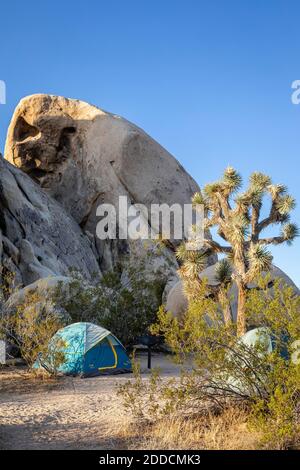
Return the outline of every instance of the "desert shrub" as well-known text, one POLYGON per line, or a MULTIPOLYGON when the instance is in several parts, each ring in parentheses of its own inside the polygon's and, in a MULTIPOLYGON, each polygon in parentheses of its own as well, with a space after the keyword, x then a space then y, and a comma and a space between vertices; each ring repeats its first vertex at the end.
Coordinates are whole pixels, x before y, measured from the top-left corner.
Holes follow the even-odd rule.
POLYGON ((61 350, 62 344, 56 344, 52 343, 51 356, 49 356, 48 345, 50 340, 57 330, 63 326, 62 320, 52 311, 48 309, 46 305, 36 292, 28 292, 25 296, 23 301, 16 307, 8 312, 2 312, 0 323, 0 337, 15 345, 19 348, 21 356, 30 369, 40 354, 51 364, 51 372, 56 373, 58 367, 64 360, 64 356, 61 350))
POLYGON ((166 390, 164 386, 158 370, 153 369, 151 374, 148 380, 143 380, 141 374, 140 365, 133 355, 132 360, 132 365, 134 380, 132 381, 128 381, 118 387, 117 392, 122 398, 125 410, 131 413, 141 422, 159 418, 168 413, 168 405, 164 402, 168 397, 164 395, 166 390))
POLYGON ((299 445, 300 441, 299 437, 300 429, 299 411, 300 397, 300 374, 299 366, 288 364, 284 360, 274 358, 268 379, 269 379, 269 394, 267 399, 257 399, 252 408, 252 413, 250 421, 250 429, 259 430, 262 436, 260 444, 266 448, 284 449, 299 445))
POLYGON ((266 325, 272 333, 275 344, 275 350, 267 357, 269 368, 266 379, 267 399, 257 398, 252 410, 252 425, 254 429, 260 429, 262 433, 262 444, 267 447, 274 447, 280 449, 299 444, 300 420, 300 347, 296 342, 300 339, 300 297, 294 293, 294 289, 285 285, 281 279, 275 281, 272 289, 267 288, 270 280, 268 276, 259 280, 259 288, 249 292, 247 299, 247 309, 248 321, 255 326, 266 325), (293 362, 289 359, 293 357, 293 362))
POLYGON ((155 281, 149 282, 144 279, 143 271, 133 267, 127 273, 128 278, 125 283, 119 271, 110 272, 104 275, 102 279, 94 286, 84 284, 80 274, 72 271, 72 281, 69 285, 69 293, 66 297, 62 284, 58 285, 53 300, 67 311, 71 317, 73 321, 87 321, 98 324, 106 328, 116 335, 125 346, 131 346, 135 341, 137 336, 145 333, 151 324, 155 321, 157 311, 161 298, 163 287, 163 283, 159 281, 155 281))
MULTIPOLYGON (((136 409, 147 419, 151 418, 145 396, 157 401, 156 412, 185 413, 206 413, 208 409, 226 410, 230 406, 241 406, 249 411, 249 422, 253 429, 262 432, 261 445, 267 447, 282 448, 290 446, 295 440, 300 430, 298 413, 300 392, 300 361, 291 361, 291 355, 294 351, 293 343, 300 338, 300 299, 291 288, 286 286, 280 281, 275 281, 272 292, 267 287, 269 279, 260 279, 259 288, 247 293, 247 312, 248 322, 255 326, 264 326, 260 334, 260 340, 253 346, 246 345, 236 335, 236 327, 224 324, 222 310, 217 302, 206 295, 207 291, 205 283, 197 283, 197 293, 190 301, 188 310, 182 319, 175 318, 161 306, 158 315, 158 320, 151 330, 155 334, 163 334, 177 361, 183 365, 192 360, 192 370, 183 367, 181 377, 177 381, 161 383, 159 379, 155 380, 156 394, 153 389, 154 384, 139 388, 138 381, 125 384, 120 392, 127 400, 127 406, 134 414, 136 409), (272 338, 273 350, 269 351, 269 332, 272 338), (140 406, 136 407, 135 395, 140 406)), ((156 407, 151 403, 152 411, 156 407)))
POLYGON ((3 267, 4 266, 0 266, 0 277, 1 281, 0 288, 0 304, 3 304, 5 301, 18 287, 16 284, 15 275, 15 273, 6 271, 3 267))

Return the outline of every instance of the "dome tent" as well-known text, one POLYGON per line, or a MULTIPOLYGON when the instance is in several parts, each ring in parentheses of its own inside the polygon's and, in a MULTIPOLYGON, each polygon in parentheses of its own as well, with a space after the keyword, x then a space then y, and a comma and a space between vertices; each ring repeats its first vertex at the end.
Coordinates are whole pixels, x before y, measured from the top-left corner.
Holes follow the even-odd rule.
POLYGON ((63 353, 64 360, 62 364, 58 366, 57 371, 65 374, 74 375, 79 375, 86 377, 112 373, 132 372, 131 363, 123 346, 115 336, 109 331, 101 327, 91 323, 85 322, 79 322, 67 326, 57 331, 50 341, 48 346, 47 359, 39 357, 34 366, 37 368, 42 367, 47 370, 51 369, 51 351, 63 353))
POLYGON ((265 353, 271 353, 277 348, 279 348, 279 353, 282 358, 287 360, 289 359, 289 355, 287 347, 288 339, 287 335, 281 335, 279 340, 275 337, 270 328, 266 327, 258 327, 250 330, 244 335, 240 337, 238 341, 244 344, 247 348, 251 347, 253 348, 257 347, 261 347, 265 353))
POLYGON ((249 348, 254 348, 259 346, 263 348, 263 352, 270 353, 275 349, 275 340, 272 335, 270 329, 266 327, 259 327, 248 330, 244 335, 239 338, 238 342, 243 344, 249 348))
POLYGON ((256 358, 260 358, 266 365, 269 368, 268 356, 276 350, 280 357, 286 361, 290 360, 287 343, 289 338, 283 333, 279 339, 274 335, 269 327, 262 326, 251 329, 242 336, 237 339, 236 345, 227 355, 227 359, 232 359, 232 363, 236 370, 226 376, 221 376, 228 385, 231 391, 234 391, 239 394, 252 396, 257 395, 260 386, 263 385, 266 379, 265 372, 258 369, 254 372, 256 368, 256 358), (244 373, 240 372, 244 369, 244 373), (256 350, 254 355, 252 353, 256 350), (253 358, 254 362, 252 363, 253 358))

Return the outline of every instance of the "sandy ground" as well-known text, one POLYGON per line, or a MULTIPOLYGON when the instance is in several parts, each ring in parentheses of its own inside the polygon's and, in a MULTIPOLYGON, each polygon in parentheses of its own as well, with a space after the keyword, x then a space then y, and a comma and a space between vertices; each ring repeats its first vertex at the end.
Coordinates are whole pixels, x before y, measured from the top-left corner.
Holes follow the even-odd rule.
MULTIPOLYGON (((131 379, 132 374, 125 374, 116 376, 105 376, 85 379, 68 377, 60 382, 58 386, 47 386, 42 389, 36 389, 32 391, 30 385, 25 391, 13 390, 3 390, 0 394, 0 449, 114 449, 127 448, 118 436, 117 425, 121 426, 128 420, 116 391, 116 385, 131 379)), ((179 376, 179 368, 172 363, 169 355, 155 354, 152 361, 153 367, 159 367, 163 377, 179 376)), ((141 362, 141 369, 145 378, 149 375, 146 365, 146 354, 141 354, 139 358, 141 362)))

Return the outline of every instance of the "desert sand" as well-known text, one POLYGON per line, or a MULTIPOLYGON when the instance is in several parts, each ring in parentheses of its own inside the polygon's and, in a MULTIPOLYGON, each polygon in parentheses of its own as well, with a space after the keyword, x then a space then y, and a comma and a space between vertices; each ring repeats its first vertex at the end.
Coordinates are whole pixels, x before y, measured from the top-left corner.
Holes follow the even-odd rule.
MULTIPOLYGON (((0 449, 118 449, 126 447, 120 436, 120 429, 126 425, 130 419, 123 408, 120 398, 117 394, 117 385, 133 379, 132 374, 128 374, 82 379, 78 377, 67 377, 57 383, 36 387, 27 384, 24 389, 9 387, 1 387, 11 372, 4 370, 0 376, 0 449)), ((170 356, 161 354, 153 354, 152 367, 159 367, 163 377, 178 377, 180 368, 173 363, 170 356)), ((139 357, 142 373, 146 381, 149 376, 146 354, 141 353, 139 357)))

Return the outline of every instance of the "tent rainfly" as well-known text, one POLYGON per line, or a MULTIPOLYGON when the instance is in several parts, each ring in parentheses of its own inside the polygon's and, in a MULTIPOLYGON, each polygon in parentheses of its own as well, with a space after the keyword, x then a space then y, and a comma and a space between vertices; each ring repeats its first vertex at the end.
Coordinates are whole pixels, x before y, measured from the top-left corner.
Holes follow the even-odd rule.
POLYGON ((67 326, 59 330, 52 338, 49 343, 47 352, 44 357, 39 357, 34 366, 36 368, 45 368, 47 371, 53 369, 54 357, 57 357, 57 352, 62 353, 63 361, 57 368, 58 372, 70 375, 79 375, 83 377, 97 376, 103 374, 112 374, 132 371, 131 363, 124 347, 116 337, 109 331, 101 327, 91 323, 85 322, 79 322, 67 326))

